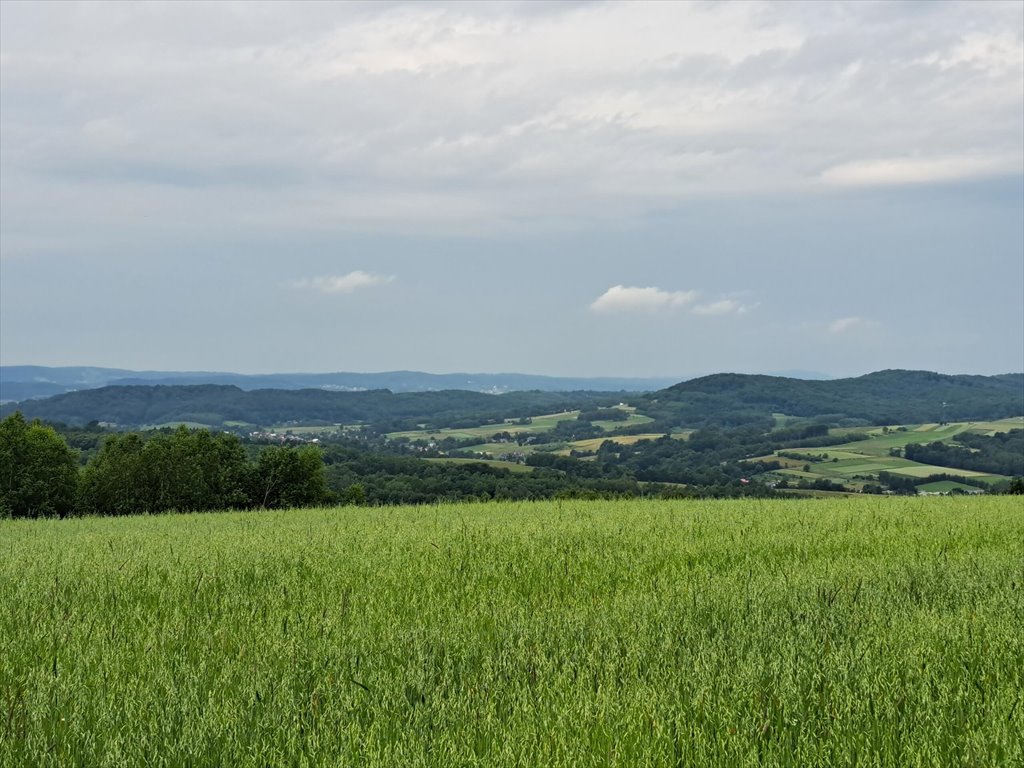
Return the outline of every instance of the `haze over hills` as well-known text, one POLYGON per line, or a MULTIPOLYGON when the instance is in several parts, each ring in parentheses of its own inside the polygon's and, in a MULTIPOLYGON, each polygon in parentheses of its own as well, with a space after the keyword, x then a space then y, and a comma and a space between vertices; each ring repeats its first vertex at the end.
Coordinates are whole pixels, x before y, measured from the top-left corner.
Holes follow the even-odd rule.
POLYGON ((621 377, 561 377, 513 373, 462 373, 436 374, 417 371, 246 374, 222 372, 135 371, 123 369, 86 367, 0 366, 0 402, 16 401, 106 386, 161 385, 231 385, 245 391, 260 389, 319 389, 345 392, 386 389, 396 393, 448 390, 454 389, 495 394, 528 390, 551 391, 653 391, 678 382, 678 377, 643 378, 621 377))
MULTIPOLYGON (((177 371, 136 371, 127 369, 81 366, 55 367, 27 365, 2 365, 0 369, 0 403, 47 397, 63 393, 106 386, 159 385, 233 385, 244 391, 260 389, 320 389, 332 391, 358 391, 384 389, 397 393, 448 390, 454 389, 495 394, 517 391, 654 391, 670 386, 685 377, 563 377, 514 373, 460 373, 436 374, 416 371, 304 373, 243 374, 228 372, 177 371)), ((782 371, 776 375, 809 379, 825 379, 827 375, 809 371, 782 371)))

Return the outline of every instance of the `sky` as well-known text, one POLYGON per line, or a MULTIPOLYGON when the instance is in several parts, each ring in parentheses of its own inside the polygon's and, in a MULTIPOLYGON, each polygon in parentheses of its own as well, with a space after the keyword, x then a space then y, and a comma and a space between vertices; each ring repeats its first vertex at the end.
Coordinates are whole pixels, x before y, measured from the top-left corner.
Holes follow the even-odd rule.
POLYGON ((516 3, 30 2, 0 2, 0 364, 97 365, 149 370, 522 372, 566 376, 690 376, 714 372, 812 371, 843 377, 891 367, 983 374, 1024 371, 1024 2, 687 3, 516 3))

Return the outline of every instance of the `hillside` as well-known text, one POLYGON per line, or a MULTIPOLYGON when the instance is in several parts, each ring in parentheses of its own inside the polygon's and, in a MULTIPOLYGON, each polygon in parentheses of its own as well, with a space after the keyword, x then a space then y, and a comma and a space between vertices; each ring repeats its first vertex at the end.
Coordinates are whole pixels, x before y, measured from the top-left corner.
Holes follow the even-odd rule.
POLYGON ((1007 374, 995 376, 949 375, 923 371, 885 370, 854 378, 827 380, 810 380, 742 374, 718 374, 687 381, 636 399, 639 412, 655 418, 660 428, 713 425, 734 426, 762 421, 774 414, 834 421, 853 420, 873 424, 915 423, 978 419, 997 419, 1024 413, 1024 374, 1007 374))
POLYGON ((757 425, 771 428, 776 414, 834 424, 892 424, 995 419, 1024 414, 1024 373, 995 376, 946 375, 921 371, 888 370, 854 378, 831 380, 809 380, 758 375, 720 374, 693 379, 647 395, 600 392, 512 392, 499 396, 464 390, 395 393, 387 390, 339 392, 316 389, 260 389, 247 391, 233 385, 118 385, 78 391, 0 406, 0 415, 20 409, 26 417, 73 424, 101 421, 125 427, 181 422, 218 426, 231 422, 261 425, 300 424, 369 424, 386 431, 414 429, 423 423, 431 428, 473 426, 629 400, 639 413, 655 422, 637 428, 656 433, 682 427, 757 425))
POLYGON ((416 371, 311 373, 243 374, 223 372, 134 371, 123 369, 87 367, 0 366, 0 403, 47 397, 73 391, 111 386, 130 386, 231 385, 247 391, 259 389, 322 389, 332 391, 358 391, 386 389, 396 393, 453 390, 493 393, 517 391, 652 391, 670 385, 675 379, 661 378, 604 377, 600 378, 543 376, 517 373, 463 373, 435 374, 416 371))
POLYGON ((267 389, 246 391, 234 386, 216 385, 177 386, 139 386, 112 386, 67 393, 40 400, 30 400, 0 406, 0 416, 19 409, 26 417, 78 425, 98 420, 127 428, 181 421, 220 427, 229 421, 260 425, 293 423, 316 424, 342 424, 370 423, 385 429, 409 429, 421 424, 447 426, 471 425, 579 408, 588 404, 599 405, 617 402, 618 394, 590 392, 517 392, 499 396, 460 390, 414 393, 393 393, 384 389, 361 392, 334 392, 314 389, 296 390, 267 389))

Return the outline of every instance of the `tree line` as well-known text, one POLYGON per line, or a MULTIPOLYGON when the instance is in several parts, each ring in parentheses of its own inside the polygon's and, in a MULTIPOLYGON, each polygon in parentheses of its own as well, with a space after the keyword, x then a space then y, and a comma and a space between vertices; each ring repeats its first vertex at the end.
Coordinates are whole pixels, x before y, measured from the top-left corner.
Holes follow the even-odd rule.
POLYGON ((253 459, 235 435, 184 428, 154 434, 145 439, 137 433, 110 434, 84 467, 79 467, 78 454, 50 425, 26 421, 19 411, 0 421, 0 517, 61 517, 79 514, 118 515, 172 511, 191 512, 219 509, 278 508, 322 504, 331 500, 319 450, 311 446, 265 446, 253 459))

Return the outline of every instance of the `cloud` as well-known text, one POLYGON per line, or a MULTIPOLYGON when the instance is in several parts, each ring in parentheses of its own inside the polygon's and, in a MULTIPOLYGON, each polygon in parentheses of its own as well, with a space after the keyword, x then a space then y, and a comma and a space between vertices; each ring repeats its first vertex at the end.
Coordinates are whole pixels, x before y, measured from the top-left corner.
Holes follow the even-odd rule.
POLYGON ((873 328, 879 326, 878 322, 855 316, 837 319, 828 325, 828 331, 833 334, 842 334, 853 330, 873 328))
POLYGON ((895 158, 845 163, 828 169, 821 176, 826 183, 844 186, 865 186, 936 183, 986 177, 1019 175, 1024 172, 1024 155, 979 156, 963 155, 963 156, 895 158))
POLYGON ((733 314, 741 315, 746 313, 757 307, 757 304, 747 305, 741 303, 733 299, 722 299, 717 301, 695 305, 691 310, 692 315, 700 315, 711 316, 733 314))
POLYGON ((322 276, 292 281, 289 285, 294 288, 315 290, 327 294, 350 294, 360 288, 390 283, 394 280, 394 276, 378 275, 356 270, 344 275, 336 276, 322 276))
POLYGON ((595 312, 604 313, 631 312, 652 312, 684 306, 695 300, 698 294, 696 291, 666 291, 656 287, 629 287, 616 284, 590 304, 590 309, 595 312))
POLYGON ((52 237, 55 230, 104 243, 124 225, 119 199, 127 191, 137 220, 191 227, 204 235, 249 227, 333 231, 498 231, 631 222, 687 200, 785 192, 813 194, 823 182, 839 186, 939 182, 1021 172, 1021 140, 1024 123, 1024 3, 879 4, 655 3, 538 5, 529 3, 453 4, 96 3, 92 4, 10 3, 0 27, 0 81, 4 94, 2 164, 10 192, 0 196, 7 237, 52 237), (30 226, 36 211, 58 212, 30 226))

